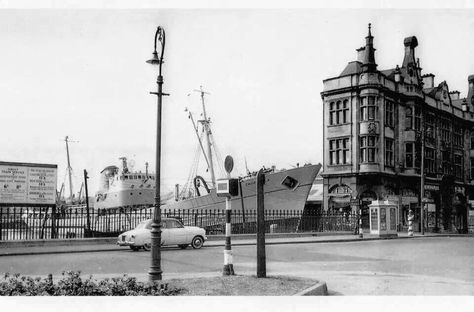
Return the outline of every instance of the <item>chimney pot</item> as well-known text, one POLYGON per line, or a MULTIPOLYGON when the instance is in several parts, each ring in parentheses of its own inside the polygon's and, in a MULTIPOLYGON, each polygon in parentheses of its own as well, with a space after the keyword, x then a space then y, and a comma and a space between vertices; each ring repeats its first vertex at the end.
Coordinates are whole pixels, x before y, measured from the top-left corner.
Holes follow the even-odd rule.
POLYGON ((430 73, 430 74, 423 75, 422 77, 424 88, 433 88, 434 86, 434 75, 430 73))
POLYGON ((415 36, 411 36, 404 39, 404 46, 407 47, 414 48, 418 46, 417 38, 415 36))

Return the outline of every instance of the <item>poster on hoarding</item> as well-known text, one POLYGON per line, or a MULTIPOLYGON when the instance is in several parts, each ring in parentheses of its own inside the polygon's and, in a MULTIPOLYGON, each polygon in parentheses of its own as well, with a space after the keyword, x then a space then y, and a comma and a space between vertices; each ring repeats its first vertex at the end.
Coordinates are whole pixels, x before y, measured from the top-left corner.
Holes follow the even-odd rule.
POLYGON ((0 204, 5 205, 33 204, 36 205, 54 205, 56 201, 57 169, 57 165, 43 164, 18 163, 6 162, 0 162, 0 204))

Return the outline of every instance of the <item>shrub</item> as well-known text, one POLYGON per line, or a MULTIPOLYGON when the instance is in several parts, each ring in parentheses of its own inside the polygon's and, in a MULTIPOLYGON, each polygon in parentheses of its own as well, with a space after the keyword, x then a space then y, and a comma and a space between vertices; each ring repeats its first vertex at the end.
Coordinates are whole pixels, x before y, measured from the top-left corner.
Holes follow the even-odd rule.
POLYGON ((88 278, 82 279, 80 271, 67 271, 62 273, 63 277, 56 283, 54 283, 52 274, 49 274, 47 278, 42 279, 38 277, 36 278, 6 273, 2 281, 0 281, 0 295, 3 296, 150 296, 169 296, 178 294, 183 290, 175 287, 169 288, 167 283, 147 283, 137 282, 136 278, 125 275, 118 277, 96 281, 91 274, 88 278))

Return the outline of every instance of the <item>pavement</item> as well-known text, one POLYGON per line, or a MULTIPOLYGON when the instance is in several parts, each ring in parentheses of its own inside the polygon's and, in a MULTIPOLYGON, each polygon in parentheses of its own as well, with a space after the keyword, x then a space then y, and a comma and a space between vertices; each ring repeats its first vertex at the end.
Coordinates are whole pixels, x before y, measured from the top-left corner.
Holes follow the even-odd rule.
MULTIPOLYGON (((76 253, 97 252, 118 251, 128 249, 127 247, 119 247, 116 243, 116 238, 97 238, 95 239, 77 239, 13 241, 0 242, 0 257, 5 256, 35 255, 40 254, 53 254, 76 253)), ((265 234, 265 241, 266 245, 283 244, 326 243, 351 242, 390 239, 420 239, 428 237, 456 237, 465 236, 474 237, 474 234, 450 234, 428 233, 423 234, 415 233, 413 237, 409 237, 406 232, 399 232, 397 237, 379 237, 378 235, 364 234, 362 238, 349 232, 330 232, 328 233, 310 233, 308 234, 296 233, 265 234)), ((256 234, 232 235, 232 246, 256 245, 256 234)), ((208 248, 215 247, 221 247, 225 245, 225 236, 221 235, 209 235, 204 247, 208 248)))

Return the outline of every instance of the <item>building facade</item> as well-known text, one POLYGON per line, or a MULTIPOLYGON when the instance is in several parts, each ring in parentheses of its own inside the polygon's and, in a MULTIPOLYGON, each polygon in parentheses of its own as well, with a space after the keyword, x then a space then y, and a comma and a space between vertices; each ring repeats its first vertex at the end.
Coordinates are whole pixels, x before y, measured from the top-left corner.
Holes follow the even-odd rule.
POLYGON ((362 212, 363 227, 368 227, 368 205, 374 200, 388 200, 396 202, 399 208, 398 224, 401 230, 406 227, 408 210, 415 210, 415 231, 420 225, 420 206, 424 207, 426 229, 436 231, 467 231, 469 222, 470 199, 474 199, 474 76, 468 77, 468 96, 460 99, 460 91, 450 91, 445 80, 436 86, 433 74, 423 74, 419 59, 415 58, 415 49, 418 44, 416 37, 409 37, 404 40, 405 51, 402 64, 391 69, 378 70, 376 62, 370 23, 365 46, 356 50, 358 54, 357 60, 349 63, 339 76, 324 80, 324 89, 321 93, 324 107, 324 171, 323 175, 324 193, 324 210, 362 212))

